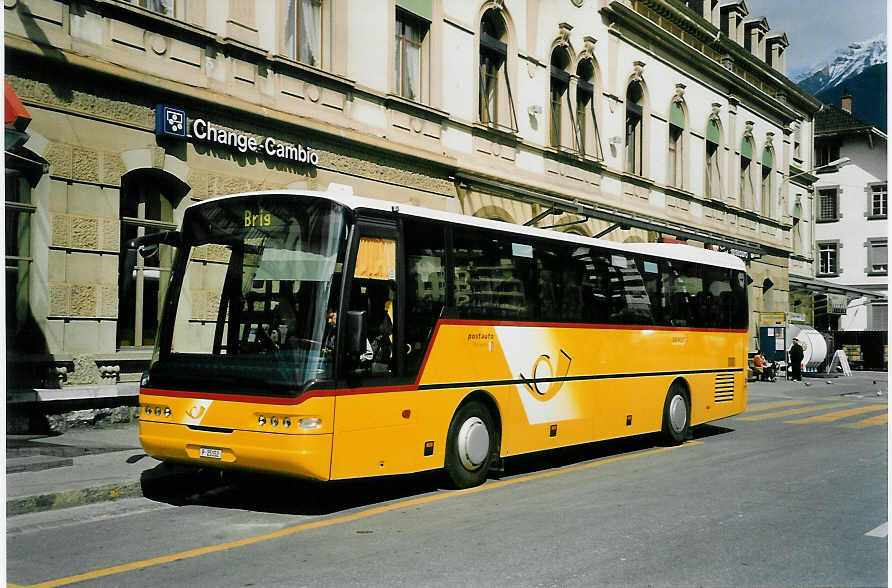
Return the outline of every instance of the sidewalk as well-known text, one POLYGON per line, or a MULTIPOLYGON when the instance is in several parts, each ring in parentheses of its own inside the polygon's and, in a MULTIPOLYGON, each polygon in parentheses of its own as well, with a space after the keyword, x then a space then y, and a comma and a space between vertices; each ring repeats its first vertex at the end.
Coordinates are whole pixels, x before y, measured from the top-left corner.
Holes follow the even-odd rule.
MULTIPOLYGON (((188 469, 180 467, 158 467, 161 462, 144 454, 139 444, 137 423, 104 428, 76 429, 57 436, 7 436, 6 486, 7 498, 7 517, 31 512, 78 506, 97 502, 144 495, 144 484, 171 485, 178 481, 190 485, 197 480, 184 474, 188 469)), ((775 382, 752 382, 748 383, 750 399, 784 395, 818 398, 852 394, 887 397, 888 381, 886 372, 854 372, 852 377, 804 377, 802 383, 780 379, 775 382)))
POLYGON ((8 517, 24 513, 83 505, 96 502, 143 495, 141 478, 160 463, 143 452, 139 445, 137 422, 108 428, 76 429, 57 436, 36 436, 8 435, 6 439, 6 488, 8 517))

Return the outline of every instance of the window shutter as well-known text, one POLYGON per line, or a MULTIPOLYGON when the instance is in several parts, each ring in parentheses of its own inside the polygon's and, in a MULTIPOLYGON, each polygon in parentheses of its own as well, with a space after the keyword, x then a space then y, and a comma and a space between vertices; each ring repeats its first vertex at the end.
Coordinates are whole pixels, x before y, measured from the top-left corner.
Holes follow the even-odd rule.
POLYGON ((752 160, 752 142, 748 139, 744 139, 744 140, 741 146, 741 156, 752 160))
POLYGON ((717 123, 712 120, 708 122, 707 131, 707 141, 717 144, 719 143, 719 129, 717 123))
POLYGON ((680 128, 685 128, 685 118, 681 103, 676 102, 672 104, 670 111, 670 123, 680 128))
POLYGON ((764 167, 772 168, 773 161, 772 154, 770 150, 766 148, 763 152, 763 158, 762 163, 764 167))
POLYGON ((432 21, 432 0, 396 0, 396 6, 430 22, 432 21))

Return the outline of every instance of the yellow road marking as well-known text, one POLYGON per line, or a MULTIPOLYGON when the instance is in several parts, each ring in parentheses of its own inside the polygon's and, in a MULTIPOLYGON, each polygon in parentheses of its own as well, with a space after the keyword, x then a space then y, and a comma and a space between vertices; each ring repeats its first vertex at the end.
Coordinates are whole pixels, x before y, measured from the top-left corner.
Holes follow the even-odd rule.
POLYGON ((493 481, 474 488, 431 495, 373 508, 343 516, 301 524, 265 534, 234 541, 185 551, 96 570, 40 583, 20 588, 47 588, 85 581, 199 556, 254 544, 273 539, 281 538, 301 532, 349 522, 408 507, 490 490, 521 483, 588 469, 646 455, 652 455, 678 448, 699 445, 701 441, 690 441, 680 446, 659 448, 608 458, 602 460, 519 477, 508 480, 493 481))
POLYGON ((794 409, 763 414, 741 418, 740 420, 749 421, 767 420, 773 418, 781 418, 807 412, 841 407, 850 405, 849 401, 841 403, 834 403, 821 405, 817 405, 794 409))
POLYGON ((840 427, 858 429, 888 423, 888 414, 881 414, 854 423, 839 425, 840 427))
POLYGON ((753 412, 776 408, 795 406, 809 403, 809 400, 793 400, 789 401, 785 401, 757 404, 748 406, 746 412, 753 412))
POLYGON ((787 421, 787 423, 796 424, 805 424, 821 422, 829 422, 852 416, 869 412, 873 412, 880 410, 886 411, 888 409, 887 405, 882 404, 880 405, 873 405, 854 408, 850 409, 802 419, 787 421))

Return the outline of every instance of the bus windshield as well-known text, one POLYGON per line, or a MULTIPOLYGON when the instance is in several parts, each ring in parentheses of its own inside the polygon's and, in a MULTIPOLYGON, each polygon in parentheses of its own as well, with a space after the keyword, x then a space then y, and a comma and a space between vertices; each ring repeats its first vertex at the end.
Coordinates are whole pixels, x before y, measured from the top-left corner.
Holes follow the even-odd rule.
POLYGON ((314 381, 332 378, 334 331, 345 237, 344 209, 337 204, 320 198, 272 195, 225 198, 188 209, 182 231, 184 244, 175 270, 157 356, 150 373, 153 387, 283 395, 293 395, 314 381))

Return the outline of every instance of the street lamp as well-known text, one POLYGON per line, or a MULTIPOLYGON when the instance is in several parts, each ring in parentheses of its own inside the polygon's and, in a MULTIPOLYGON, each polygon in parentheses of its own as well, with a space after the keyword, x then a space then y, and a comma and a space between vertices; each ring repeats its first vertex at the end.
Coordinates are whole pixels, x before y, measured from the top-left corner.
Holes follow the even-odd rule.
POLYGON ((841 158, 825 164, 820 165, 810 170, 799 172, 790 176, 785 176, 782 181, 778 189, 778 202, 781 206, 781 210, 785 213, 785 208, 784 187, 789 180, 800 176, 805 175, 826 167, 834 167, 843 165, 848 163, 851 161, 849 157, 841 157, 841 158))

